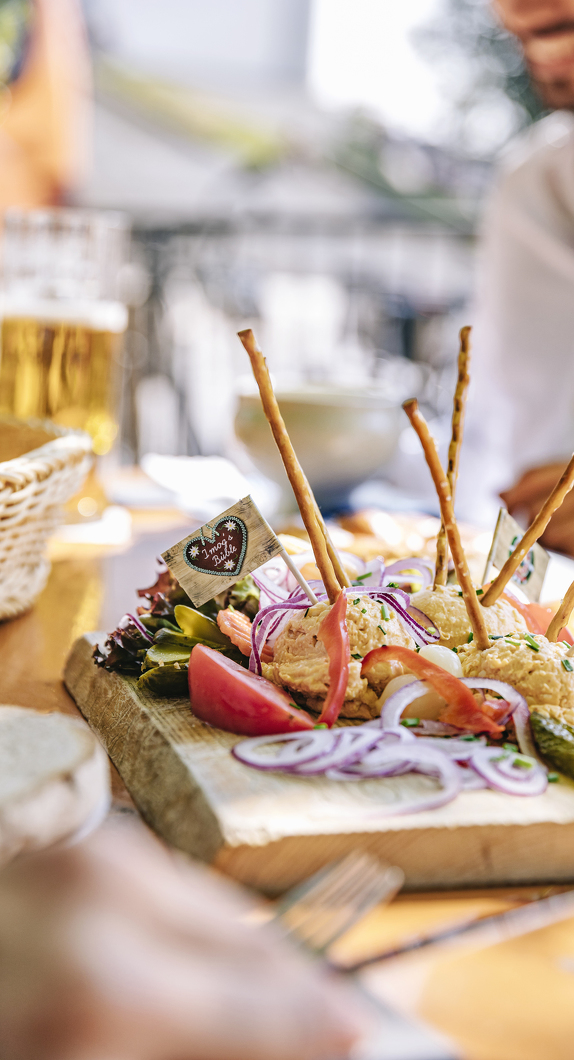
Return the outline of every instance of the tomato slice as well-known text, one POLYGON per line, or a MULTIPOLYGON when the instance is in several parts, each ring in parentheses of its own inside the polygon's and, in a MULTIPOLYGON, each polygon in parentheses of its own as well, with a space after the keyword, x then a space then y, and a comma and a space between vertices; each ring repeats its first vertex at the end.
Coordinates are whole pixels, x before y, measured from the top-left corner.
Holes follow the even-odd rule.
POLYGON ((335 603, 320 624, 318 638, 325 646, 329 659, 329 688, 318 723, 326 723, 330 728, 337 719, 343 704, 348 684, 350 655, 349 639, 346 621, 347 601, 346 595, 342 590, 335 603))
POLYGON ((478 704, 469 688, 459 679, 441 667, 408 648, 401 646, 382 646, 373 650, 364 657, 361 673, 367 671, 375 663, 384 659, 395 659, 402 663, 408 670, 421 680, 427 681, 447 702, 440 715, 440 720, 451 725, 474 732, 486 732, 492 735, 499 735, 504 727, 496 722, 497 707, 490 703, 478 704))
POLYGON ((263 735, 311 729, 315 724, 311 717, 291 703, 288 695, 267 679, 252 673, 220 653, 204 645, 198 644, 192 649, 189 665, 189 686, 192 711, 201 720, 226 731, 247 736, 263 735))
MULTIPOLYGON (((530 632, 545 635, 547 631, 554 614, 553 608, 535 602, 525 603, 518 601, 513 595, 502 592, 502 596, 516 608, 524 618, 530 632)), ((570 631, 567 627, 563 627, 558 637, 558 640, 565 640, 574 645, 574 639, 570 631)))

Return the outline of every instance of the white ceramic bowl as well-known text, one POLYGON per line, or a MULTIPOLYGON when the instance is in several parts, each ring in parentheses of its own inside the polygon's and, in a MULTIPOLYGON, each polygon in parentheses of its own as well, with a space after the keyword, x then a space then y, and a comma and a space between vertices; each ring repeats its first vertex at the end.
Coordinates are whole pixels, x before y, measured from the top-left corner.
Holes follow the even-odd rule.
MULTIPOLYGON (((280 408, 297 455, 319 502, 324 507, 333 509, 344 505, 350 491, 382 467, 392 456, 397 444, 401 423, 401 408, 388 400, 382 391, 375 384, 371 387, 352 388, 308 386, 276 391, 280 408)), ((279 484, 284 491, 287 509, 293 507, 292 494, 258 395, 244 393, 239 396, 235 430, 258 470, 279 484)))

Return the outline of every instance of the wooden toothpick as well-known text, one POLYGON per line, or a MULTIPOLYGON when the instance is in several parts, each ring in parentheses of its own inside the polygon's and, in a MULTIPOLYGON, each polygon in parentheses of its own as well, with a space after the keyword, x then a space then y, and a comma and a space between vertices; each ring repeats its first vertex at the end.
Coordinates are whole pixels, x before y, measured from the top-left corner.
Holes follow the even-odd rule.
POLYGON ((418 409, 418 402, 412 398, 402 406, 418 436, 437 492, 443 521, 456 572, 476 644, 480 650, 485 650, 490 644, 484 617, 472 582, 455 517, 449 483, 441 464, 434 440, 424 417, 418 409))
MULTIPOLYGON (((458 358, 458 375, 453 402, 452 431, 448 454, 447 473, 452 501, 454 501, 463 434, 465 410, 469 379, 468 369, 470 360, 470 326, 464 326, 460 332, 460 346, 458 358)), ((436 564, 435 570, 434 587, 438 585, 446 585, 448 572, 448 545, 444 521, 441 525, 437 539, 436 564)))

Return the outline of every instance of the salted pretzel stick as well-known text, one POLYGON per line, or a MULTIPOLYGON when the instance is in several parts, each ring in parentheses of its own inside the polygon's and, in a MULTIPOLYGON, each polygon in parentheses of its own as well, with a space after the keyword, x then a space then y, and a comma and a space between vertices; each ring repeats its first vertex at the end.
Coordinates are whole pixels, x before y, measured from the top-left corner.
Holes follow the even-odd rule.
MULTIPOLYGON (((315 510, 316 517, 324 535, 327 547, 327 551, 335 572, 336 577, 341 587, 350 587, 350 581, 342 565, 331 539, 319 508, 308 481, 301 467, 300 471, 307 484, 315 510)), ((260 351, 257 348, 254 337, 252 332, 250 332, 252 341, 256 350, 260 355, 260 351)), ((247 350, 247 347, 242 335, 246 335, 248 331, 240 333, 241 341, 247 350)))
POLYGON ((306 528, 317 565, 330 602, 334 603, 341 591, 328 550, 326 535, 317 516, 317 506, 310 487, 299 463, 279 409, 263 354, 258 348, 250 328, 237 333, 249 356, 256 381, 258 385, 264 411, 277 445, 306 528))
POLYGON ((574 609, 574 582, 571 583, 556 613, 551 621, 546 634, 547 641, 556 642, 563 627, 567 624, 574 609))
POLYGON ((470 575, 455 517, 449 484, 439 458, 435 443, 425 419, 418 409, 418 402, 412 398, 402 406, 418 436, 437 492, 443 521, 456 572, 476 644, 481 651, 488 648, 490 643, 484 619, 470 575))
POLYGON ((555 511, 561 506, 566 496, 574 484, 574 455, 556 486, 514 550, 504 564, 501 571, 481 598, 481 604, 488 607, 495 603, 533 545, 543 533, 555 511))
MULTIPOLYGON (((466 400, 469 383, 468 369, 470 358, 470 345, 469 340, 471 329, 468 325, 460 329, 460 345, 458 359, 458 374, 453 403, 452 426, 451 439, 448 452, 447 477, 449 483, 451 496, 454 503, 459 461, 463 435, 466 400)), ((437 545, 434 587, 438 585, 446 585, 448 570, 448 547, 444 523, 442 521, 437 540, 437 545)))

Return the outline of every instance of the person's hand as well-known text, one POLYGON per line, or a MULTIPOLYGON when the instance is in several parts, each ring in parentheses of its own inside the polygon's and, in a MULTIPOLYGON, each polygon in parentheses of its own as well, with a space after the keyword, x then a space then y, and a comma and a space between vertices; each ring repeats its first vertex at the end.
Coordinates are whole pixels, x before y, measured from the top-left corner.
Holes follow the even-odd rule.
MULTIPOLYGON (((501 494, 510 514, 519 516, 529 525, 540 510, 566 467, 566 463, 553 463, 528 470, 512 487, 501 494)), ((540 541, 545 547, 574 556, 574 491, 571 491, 566 497, 561 507, 556 511, 540 541)))
POLYGON ((118 822, 109 824, 78 847, 26 857, 14 863, 0 874, 0 1060, 310 1060, 345 1056, 363 1028, 364 1015, 353 996, 291 947, 270 927, 253 924, 255 907, 241 891, 206 869, 185 864, 137 827, 118 822))

